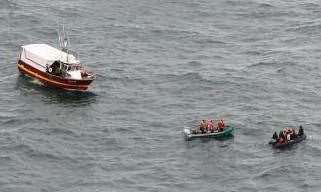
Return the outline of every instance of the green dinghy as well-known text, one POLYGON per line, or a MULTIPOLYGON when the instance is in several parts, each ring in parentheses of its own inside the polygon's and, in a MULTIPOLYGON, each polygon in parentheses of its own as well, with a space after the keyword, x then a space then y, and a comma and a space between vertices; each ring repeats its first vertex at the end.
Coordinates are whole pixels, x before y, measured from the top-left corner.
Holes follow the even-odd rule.
POLYGON ((187 140, 195 138, 223 138, 228 137, 233 135, 234 127, 230 126, 226 126, 223 131, 217 132, 204 133, 200 133, 194 128, 195 129, 188 128, 184 128, 184 132, 183 130, 184 135, 187 140))

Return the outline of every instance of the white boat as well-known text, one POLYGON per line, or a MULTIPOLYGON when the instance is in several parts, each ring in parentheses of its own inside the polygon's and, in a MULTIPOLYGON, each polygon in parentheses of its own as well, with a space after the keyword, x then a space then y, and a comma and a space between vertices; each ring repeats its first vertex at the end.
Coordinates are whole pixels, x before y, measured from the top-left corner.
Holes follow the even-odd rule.
POLYGON ((79 91, 85 91, 95 78, 95 75, 91 72, 84 68, 80 62, 76 53, 67 48, 68 42, 66 38, 61 42, 61 38, 58 39, 62 48, 58 49, 46 44, 31 44, 22 46, 17 63, 17 67, 22 74, 26 75, 38 80, 47 86, 58 88, 66 90, 79 91))

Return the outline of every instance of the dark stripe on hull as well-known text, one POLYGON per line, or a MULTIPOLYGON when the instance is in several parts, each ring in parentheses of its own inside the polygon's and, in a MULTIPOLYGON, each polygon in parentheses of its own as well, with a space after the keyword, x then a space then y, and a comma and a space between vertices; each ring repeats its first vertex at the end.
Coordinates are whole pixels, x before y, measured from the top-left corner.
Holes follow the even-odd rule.
POLYGON ((54 87, 67 90, 76 90, 83 91, 87 90, 89 85, 93 80, 94 79, 84 80, 76 80, 64 79, 47 73, 39 70, 30 66, 24 62, 20 60, 19 60, 17 64, 18 68, 20 72, 27 75, 40 81, 45 85, 54 87))

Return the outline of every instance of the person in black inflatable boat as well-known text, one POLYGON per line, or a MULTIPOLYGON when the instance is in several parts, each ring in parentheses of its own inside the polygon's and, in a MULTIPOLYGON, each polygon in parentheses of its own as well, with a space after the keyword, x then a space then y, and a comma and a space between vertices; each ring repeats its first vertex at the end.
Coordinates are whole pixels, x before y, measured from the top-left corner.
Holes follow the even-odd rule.
POLYGON ((283 131, 280 131, 279 136, 277 140, 278 143, 282 143, 286 142, 286 139, 284 134, 283 131))
MULTIPOLYGON (((285 143, 295 139, 297 137, 299 137, 303 135, 304 133, 302 126, 300 125, 298 133, 296 133, 294 128, 287 128, 282 131, 281 130, 278 138, 277 141, 279 143, 285 143)), ((273 140, 275 137, 275 135, 273 135, 273 140)))
POLYGON ((276 132, 275 131, 272 137, 273 140, 277 141, 278 140, 278 136, 276 132))
POLYGON ((298 136, 302 136, 304 133, 304 131, 302 125, 299 126, 298 136))

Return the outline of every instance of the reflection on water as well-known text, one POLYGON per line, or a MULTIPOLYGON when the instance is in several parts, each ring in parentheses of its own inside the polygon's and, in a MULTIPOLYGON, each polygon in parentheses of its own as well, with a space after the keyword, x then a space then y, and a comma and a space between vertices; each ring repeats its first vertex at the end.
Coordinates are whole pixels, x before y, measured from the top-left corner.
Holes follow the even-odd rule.
POLYGON ((96 100, 96 94, 92 92, 88 91, 87 92, 67 91, 63 90, 44 86, 41 82, 38 81, 23 75, 19 75, 17 79, 16 85, 16 89, 20 90, 23 95, 26 96, 33 96, 37 97, 39 96, 41 100, 47 103, 57 103, 70 106, 79 106, 81 103, 81 106, 90 104, 95 102, 96 100))

